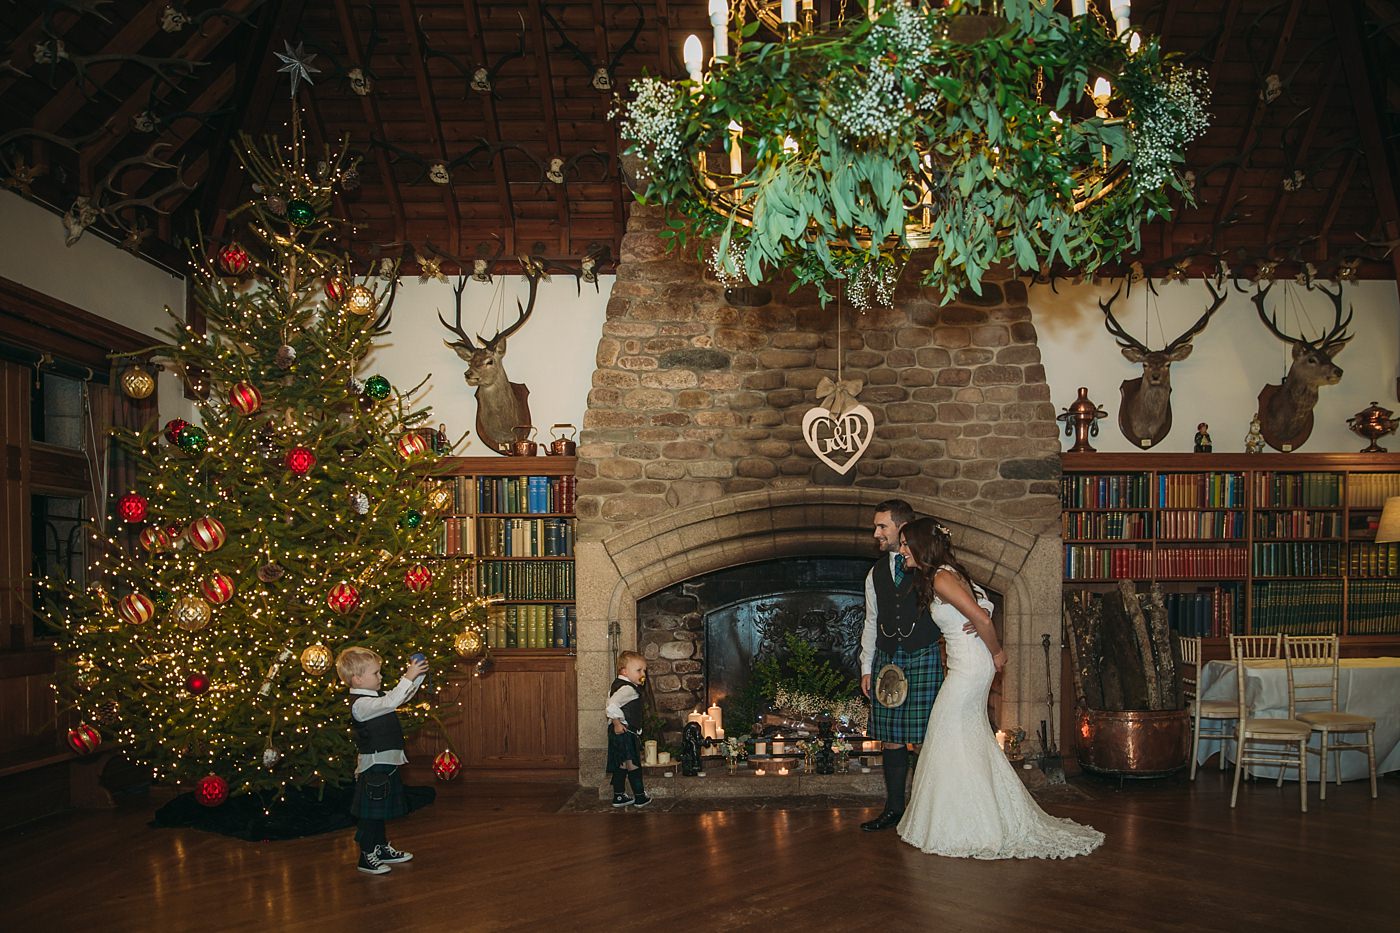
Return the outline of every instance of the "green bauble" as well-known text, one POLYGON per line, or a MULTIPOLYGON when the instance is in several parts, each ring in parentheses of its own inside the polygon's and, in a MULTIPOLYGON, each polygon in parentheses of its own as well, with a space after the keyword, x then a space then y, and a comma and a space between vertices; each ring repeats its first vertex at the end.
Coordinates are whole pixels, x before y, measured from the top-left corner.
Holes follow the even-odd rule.
POLYGON ((400 526, 410 529, 416 529, 422 522, 422 517, 421 513, 413 509, 407 509, 400 520, 400 526))
POLYGON ((388 398, 392 388, 390 383, 386 378, 379 375, 375 375, 366 380, 364 388, 364 393, 373 399, 381 401, 388 398))
POLYGON ((311 204, 306 201, 298 199, 292 199, 286 203, 286 217, 291 224, 298 227, 304 227, 312 223, 316 218, 315 210, 311 204))
POLYGON ((190 425, 180 432, 178 439, 178 445, 183 451, 193 454, 202 452, 208 444, 208 436, 205 430, 196 425, 190 425))

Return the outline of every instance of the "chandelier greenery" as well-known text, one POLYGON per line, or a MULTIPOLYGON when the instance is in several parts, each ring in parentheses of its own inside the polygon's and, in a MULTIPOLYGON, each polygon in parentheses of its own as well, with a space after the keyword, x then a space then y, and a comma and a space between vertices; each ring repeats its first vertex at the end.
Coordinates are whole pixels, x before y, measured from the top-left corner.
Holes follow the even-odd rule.
POLYGON ((1186 145, 1208 126, 1204 77, 1170 61, 1153 38, 1115 29, 1091 4, 1092 16, 1064 16, 1047 0, 870 3, 870 16, 820 27, 785 21, 775 42, 760 37, 772 5, 752 2, 760 15, 746 23, 743 0, 729 8, 714 0, 717 54, 707 75, 700 72, 698 39, 688 41, 688 80, 644 78, 634 83, 635 97, 621 108, 621 132, 637 170, 639 200, 668 206, 671 243, 718 238, 717 255, 732 275, 743 273, 756 285, 775 272, 788 271, 796 286, 812 283, 826 302, 837 279, 859 285, 867 306, 886 302, 914 249, 933 253, 921 280, 947 302, 967 287, 980 294, 982 277, 998 262, 1026 272, 1057 264, 1087 272, 1139 249, 1142 223, 1169 215, 1174 194, 1191 195, 1178 171, 1186 145))

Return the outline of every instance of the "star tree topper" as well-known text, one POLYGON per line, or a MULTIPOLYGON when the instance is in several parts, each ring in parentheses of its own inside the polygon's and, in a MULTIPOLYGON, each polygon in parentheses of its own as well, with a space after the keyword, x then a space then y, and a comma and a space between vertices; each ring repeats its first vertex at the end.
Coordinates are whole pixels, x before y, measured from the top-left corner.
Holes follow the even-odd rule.
POLYGON ((317 53, 305 53, 304 42, 299 42, 295 49, 284 39, 285 53, 273 53, 284 65, 278 69, 278 73, 286 73, 290 74, 291 95, 294 100, 300 81, 305 80, 308 85, 314 84, 311 78, 311 73, 319 73, 320 69, 312 64, 317 53))

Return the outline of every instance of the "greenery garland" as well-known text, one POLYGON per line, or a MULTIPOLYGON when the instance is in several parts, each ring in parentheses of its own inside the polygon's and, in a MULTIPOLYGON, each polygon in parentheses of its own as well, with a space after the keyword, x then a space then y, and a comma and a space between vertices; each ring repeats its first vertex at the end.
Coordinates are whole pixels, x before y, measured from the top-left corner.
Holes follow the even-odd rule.
POLYGON ((980 294, 982 277, 997 262, 1028 272, 1056 262, 1087 272, 1139 248, 1141 224, 1170 214, 1173 194, 1191 196, 1178 171, 1187 144, 1206 130, 1208 93, 1201 75, 1168 60, 1155 39, 1144 37, 1136 49, 1092 17, 1067 18, 1045 0, 1003 0, 998 14, 983 16, 976 0, 952 0, 947 6, 889 3, 875 18, 780 42, 755 41, 759 23, 742 26, 737 53, 718 60, 704 83, 643 78, 633 84, 635 98, 619 110, 626 153, 640 163, 638 199, 671 208, 666 235, 674 246, 691 238, 719 237, 719 257, 742 256, 742 270, 755 285, 775 270, 790 270, 795 286, 812 283, 826 302, 829 281, 864 278, 868 304, 885 299, 915 246, 906 233, 906 200, 916 179, 932 193, 931 261, 921 281, 950 301, 964 287, 980 294), (735 183, 753 217, 749 227, 715 209, 716 193, 698 168, 698 154, 723 150, 733 122, 741 125, 747 170, 735 183), (1101 75, 1112 80, 1118 120, 1071 113, 1084 107, 1085 88, 1101 75), (975 13, 986 35, 957 41, 975 13))

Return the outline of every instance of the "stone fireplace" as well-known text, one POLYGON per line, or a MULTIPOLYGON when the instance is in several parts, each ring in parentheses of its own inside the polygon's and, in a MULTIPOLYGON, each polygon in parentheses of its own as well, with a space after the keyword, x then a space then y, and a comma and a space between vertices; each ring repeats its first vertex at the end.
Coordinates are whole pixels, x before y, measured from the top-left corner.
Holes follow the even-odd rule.
MULTIPOLYGON (((577 571, 580 781, 598 781, 605 751, 602 709, 617 649, 639 647, 638 601, 721 570, 805 558, 874 558, 869 528, 875 503, 896 495, 948 525, 963 561, 978 580, 1002 596, 998 621, 1011 659, 1002 681, 999 725, 1034 729, 1047 715, 1043 633, 1058 646, 1060 625, 1059 436, 1022 282, 986 281, 983 293, 943 306, 916 287, 917 269, 908 270, 892 308, 859 315, 845 309, 841 336, 844 377, 865 380, 859 399, 875 413, 875 437, 857 466, 843 477, 818 462, 802 438, 802 420, 822 376, 836 377, 837 304, 822 308, 810 288, 791 293, 777 284, 772 301, 759 307, 733 307, 692 256, 664 249, 659 211, 634 205, 597 357, 579 451, 577 571)), ((664 674, 703 684, 703 658, 690 654, 664 674)))

